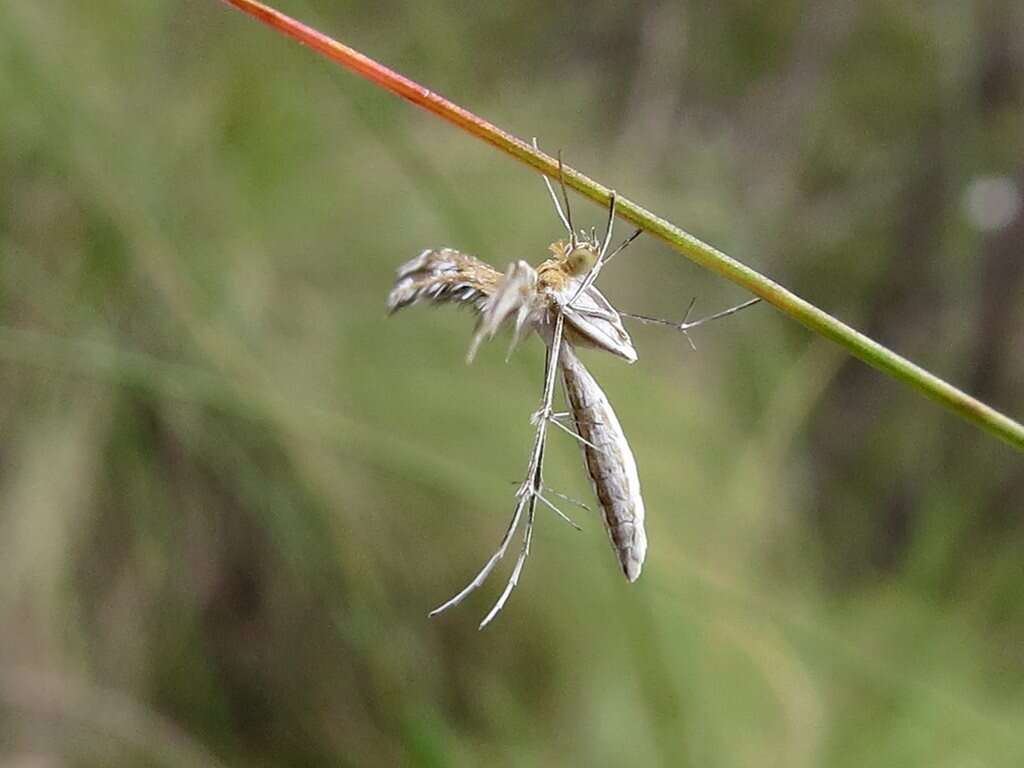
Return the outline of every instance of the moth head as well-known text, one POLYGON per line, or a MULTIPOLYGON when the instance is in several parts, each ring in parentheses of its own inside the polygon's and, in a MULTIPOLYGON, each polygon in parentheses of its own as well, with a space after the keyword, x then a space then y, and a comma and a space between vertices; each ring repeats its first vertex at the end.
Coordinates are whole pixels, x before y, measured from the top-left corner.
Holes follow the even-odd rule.
POLYGON ((598 252, 591 244, 580 243, 571 249, 567 249, 565 256, 565 263, 567 272, 574 276, 582 276, 587 274, 592 268, 596 262, 598 257, 598 252))

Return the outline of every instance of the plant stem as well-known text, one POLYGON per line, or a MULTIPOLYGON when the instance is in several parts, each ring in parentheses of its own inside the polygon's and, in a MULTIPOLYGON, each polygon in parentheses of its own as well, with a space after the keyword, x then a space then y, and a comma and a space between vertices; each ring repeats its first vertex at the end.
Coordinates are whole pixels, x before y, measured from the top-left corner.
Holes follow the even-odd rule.
MULTIPOLYGON (((660 238, 689 259, 747 289, 814 331, 844 346, 857 357, 878 369, 914 387, 937 402, 1024 452, 1024 426, 951 385, 847 325, 766 277, 626 198, 617 195, 617 214, 647 232, 660 238)), ((355 50, 255 0, 223 0, 229 4, 247 13, 351 70, 474 135, 552 178, 558 178, 558 162, 529 144, 355 50)), ((611 190, 568 166, 563 166, 564 182, 584 196, 605 207, 609 204, 611 190)))

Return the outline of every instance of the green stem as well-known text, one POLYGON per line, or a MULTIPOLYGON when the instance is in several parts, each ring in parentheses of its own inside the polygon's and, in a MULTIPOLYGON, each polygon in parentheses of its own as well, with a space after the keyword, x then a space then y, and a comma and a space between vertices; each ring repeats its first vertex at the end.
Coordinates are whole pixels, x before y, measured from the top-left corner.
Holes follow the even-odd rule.
MULTIPOLYGON (((1024 452, 1024 426, 967 394, 864 335, 757 272, 624 197, 617 196, 618 215, 665 242, 691 260, 747 289, 814 331, 844 346, 857 357, 878 369, 914 387, 937 402, 1024 452)), ((552 178, 558 178, 558 164, 556 160, 463 108, 347 46, 255 0, 223 0, 351 70, 491 144, 552 178)), ((565 166, 563 173, 566 185, 602 206, 608 206, 611 190, 573 169, 565 166)))

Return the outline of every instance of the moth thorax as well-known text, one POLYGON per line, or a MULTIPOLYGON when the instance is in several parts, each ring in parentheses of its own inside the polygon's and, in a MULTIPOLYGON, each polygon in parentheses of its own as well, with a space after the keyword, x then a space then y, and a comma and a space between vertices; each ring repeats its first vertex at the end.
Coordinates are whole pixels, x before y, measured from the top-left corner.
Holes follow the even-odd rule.
POLYGON ((568 253, 565 258, 565 262, 567 270, 572 276, 580 276, 589 272, 597 260, 598 254, 594 248, 588 245, 579 245, 568 253))

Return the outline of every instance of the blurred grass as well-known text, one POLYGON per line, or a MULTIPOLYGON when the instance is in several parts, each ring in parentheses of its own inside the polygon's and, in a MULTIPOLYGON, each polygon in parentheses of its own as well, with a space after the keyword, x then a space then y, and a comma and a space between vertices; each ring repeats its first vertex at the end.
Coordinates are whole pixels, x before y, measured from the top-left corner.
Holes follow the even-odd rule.
MULTIPOLYGON (((474 630, 497 584, 449 617, 427 622, 425 612, 462 584, 494 546, 509 514, 510 484, 524 461, 542 351, 528 344, 506 365, 501 343, 463 367, 471 320, 462 312, 416 310, 384 322, 382 305, 396 265, 429 244, 459 246, 501 266, 514 258, 540 259, 557 225, 537 178, 212 2, 0 3, 0 499, 0 762, 81 765, 526 764, 760 766, 1019 765, 1024 756, 1021 459, 759 309, 701 332, 696 355, 675 338, 638 329, 639 365, 587 358, 618 409, 638 457, 650 518, 650 564, 638 585, 623 584, 596 519, 581 533, 542 517, 524 580, 493 631, 474 630)), ((522 135, 532 135, 715 242, 1012 414, 1024 396, 1024 283, 1019 256, 1022 215, 998 232, 976 230, 960 205, 965 190, 980 175, 1022 179, 1022 11, 1012 2, 913 9, 897 4, 647 5, 637 12, 525 3, 467 12, 458 6, 288 2, 286 10, 361 47, 522 135)), ((709 312, 740 297, 642 239, 603 279, 609 295, 624 309, 674 316, 694 293, 709 312)), ((567 494, 588 494, 576 449, 566 441, 553 448, 547 473, 567 494)))

